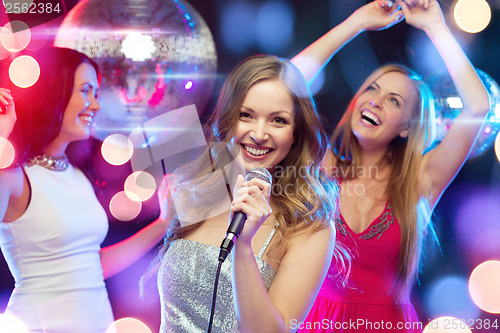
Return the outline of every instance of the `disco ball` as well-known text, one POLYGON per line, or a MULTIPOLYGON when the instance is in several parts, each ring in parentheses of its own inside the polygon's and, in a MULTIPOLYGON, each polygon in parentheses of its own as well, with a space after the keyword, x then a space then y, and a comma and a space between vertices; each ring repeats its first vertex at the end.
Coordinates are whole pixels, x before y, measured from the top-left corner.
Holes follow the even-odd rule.
MULTIPOLYGON (((82 0, 67 14, 56 34, 55 46, 72 48, 86 54, 98 63, 102 71, 101 89, 99 95, 101 110, 95 118, 94 136, 101 140, 114 133, 128 134, 134 129, 157 116, 169 111, 194 104, 199 114, 203 113, 209 101, 215 78, 217 54, 210 30, 198 12, 186 2, 181 0, 82 0)), ((152 141, 159 138, 150 137, 152 141)))
MULTIPOLYGON (((460 113, 463 107, 462 102, 458 94, 450 77, 447 75, 435 75, 429 81, 430 87, 435 97, 436 106, 437 128, 437 133, 436 142, 441 142, 455 119, 460 113)), ((475 69, 489 94, 490 102, 490 110, 486 117, 482 128, 471 151, 469 158, 473 158, 481 155, 493 145, 496 137, 500 129, 500 86, 487 74, 479 69, 475 69)))

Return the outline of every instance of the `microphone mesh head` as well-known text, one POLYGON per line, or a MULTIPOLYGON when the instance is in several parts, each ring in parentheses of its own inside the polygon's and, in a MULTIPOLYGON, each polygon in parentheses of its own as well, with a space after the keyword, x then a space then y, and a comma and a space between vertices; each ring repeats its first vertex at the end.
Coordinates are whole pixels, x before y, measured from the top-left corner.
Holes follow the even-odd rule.
POLYGON ((272 176, 267 169, 266 169, 262 167, 258 167, 251 169, 246 175, 245 180, 248 181, 252 179, 257 178, 267 183, 272 185, 272 176))

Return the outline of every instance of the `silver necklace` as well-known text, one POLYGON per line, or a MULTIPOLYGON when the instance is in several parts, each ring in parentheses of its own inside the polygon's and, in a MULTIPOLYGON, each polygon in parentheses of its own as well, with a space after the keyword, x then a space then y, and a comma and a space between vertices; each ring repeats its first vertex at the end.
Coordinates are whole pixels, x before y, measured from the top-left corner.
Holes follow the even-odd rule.
POLYGON ((26 162, 28 166, 38 165, 50 170, 55 171, 65 171, 69 167, 69 163, 68 159, 66 155, 59 157, 55 157, 48 155, 44 154, 33 157, 26 162))

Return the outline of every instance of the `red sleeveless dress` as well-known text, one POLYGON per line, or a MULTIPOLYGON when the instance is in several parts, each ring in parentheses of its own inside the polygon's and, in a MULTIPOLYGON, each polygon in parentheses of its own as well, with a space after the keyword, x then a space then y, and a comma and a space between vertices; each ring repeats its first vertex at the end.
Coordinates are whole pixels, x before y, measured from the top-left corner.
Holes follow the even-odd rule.
POLYGON ((422 327, 408 296, 406 300, 397 304, 394 293, 400 247, 401 233, 399 224, 388 202, 383 211, 369 226, 366 230, 358 234, 351 230, 340 213, 340 221, 346 230, 337 232, 337 240, 349 247, 353 256, 351 271, 348 282, 348 287, 340 287, 336 278, 337 269, 333 261, 331 266, 317 298, 306 320, 296 325, 300 332, 382 332, 422 332, 422 327))

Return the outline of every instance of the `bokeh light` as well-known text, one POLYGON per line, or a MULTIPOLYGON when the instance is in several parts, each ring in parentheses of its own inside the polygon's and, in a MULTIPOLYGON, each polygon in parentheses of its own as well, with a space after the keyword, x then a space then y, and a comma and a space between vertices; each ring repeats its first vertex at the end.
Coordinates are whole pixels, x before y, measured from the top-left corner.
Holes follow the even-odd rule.
POLYGON ((11 53, 11 52, 4 48, 2 44, 0 42, 0 60, 2 60, 8 57, 11 53))
POLYGON ((40 75, 40 68, 36 60, 30 56, 25 55, 17 57, 13 60, 9 67, 9 76, 11 81, 17 86, 21 88, 26 88, 31 86, 36 83, 40 75))
POLYGON ((141 322, 140 320, 132 318, 122 318, 117 320, 107 329, 105 333, 152 333, 148 326, 141 322))
POLYGON ((453 15, 454 13, 454 18, 457 24, 463 31, 471 33, 476 33, 484 30, 489 23, 491 19, 491 10, 487 2, 482 0, 459 0, 455 5, 453 15))
POLYGON ((0 314, 0 332, 17 333, 29 333, 29 332, 26 326, 21 320, 16 317, 12 315, 6 314, 0 314))
POLYGON ((0 169, 6 168, 10 166, 13 161, 15 157, 15 151, 13 146, 9 140, 0 137, 0 169))
POLYGON ((226 48, 237 54, 246 52, 254 46, 256 39, 255 31, 257 11, 252 3, 244 1, 235 1, 233 2, 229 2, 222 8, 220 26, 220 33, 222 41, 226 48))
POLYGON ((500 134, 497 134, 495 141, 495 150, 498 161, 500 162, 500 134))
POLYGON ((256 31, 256 39, 260 49, 267 53, 275 54, 279 54, 286 50, 293 38, 294 18, 294 14, 289 3, 282 1, 271 1, 263 4, 259 9, 257 14, 256 31))
POLYGON ((472 298, 478 307, 487 312, 494 313, 500 313, 500 261, 487 261, 477 266, 471 274, 469 281, 469 291, 472 298))
MULTIPOLYGON (((142 204, 139 198, 137 197, 132 200, 129 197, 124 191, 122 191, 117 193, 111 198, 109 206, 111 214, 118 220, 123 221, 128 221, 132 220, 138 216, 142 208, 142 204)), ((133 193, 129 193, 130 197, 134 195, 133 193)))
POLYGON ((101 148, 101 152, 103 157, 109 164, 116 165, 122 165, 128 162, 132 156, 134 151, 133 144, 130 139, 126 136, 122 134, 112 134, 105 139, 102 144, 101 148))
POLYGON ((18 52, 23 50, 27 47, 31 40, 31 31, 26 23, 19 21, 11 21, 4 26, 0 31, 0 41, 4 48, 12 52, 18 52))
POLYGON ((473 332, 468 328, 468 326, 466 322, 457 318, 449 316, 444 316, 435 319, 429 322, 424 329, 422 333, 469 333, 473 332))
POLYGON ((128 176, 125 182, 124 188, 127 195, 130 199, 135 201, 139 198, 139 201, 145 201, 149 199, 154 193, 156 189, 156 182, 154 178, 150 173, 142 171, 137 171, 128 176))
POLYGON ((463 318, 474 319, 479 317, 480 311, 475 305, 469 295, 468 288, 468 282, 465 277, 455 276, 446 276, 435 281, 426 292, 425 299, 426 310, 432 318, 443 316, 453 316, 459 318, 463 318))

